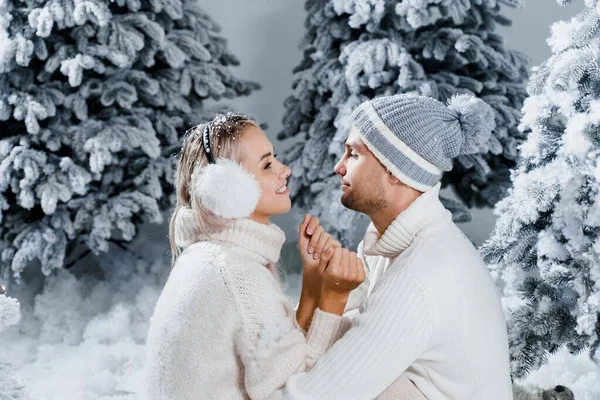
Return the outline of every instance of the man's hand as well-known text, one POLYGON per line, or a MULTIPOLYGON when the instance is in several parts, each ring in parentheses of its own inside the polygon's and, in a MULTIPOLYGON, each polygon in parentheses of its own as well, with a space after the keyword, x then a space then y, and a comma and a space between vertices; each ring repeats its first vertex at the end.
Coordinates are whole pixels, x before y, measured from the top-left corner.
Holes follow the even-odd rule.
POLYGON ((351 291, 355 289, 365 281, 365 270, 362 262, 356 253, 347 249, 339 248, 327 249, 319 264, 319 271, 323 281, 323 288, 320 301, 320 306, 321 310, 338 315, 342 315, 351 291))

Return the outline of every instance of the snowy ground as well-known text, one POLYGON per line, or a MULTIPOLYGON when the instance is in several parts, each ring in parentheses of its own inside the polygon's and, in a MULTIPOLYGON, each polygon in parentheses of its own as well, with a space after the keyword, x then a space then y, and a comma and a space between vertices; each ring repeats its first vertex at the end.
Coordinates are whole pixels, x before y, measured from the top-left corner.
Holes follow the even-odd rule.
MULTIPOLYGON (((49 278, 42 293, 34 297, 23 289, 17 294, 23 303, 23 316, 18 325, 7 328, 0 335, 0 399, 55 400, 90 400, 111 399, 136 400, 144 358, 144 343, 149 318, 166 277, 168 260, 159 258, 152 264, 133 259, 128 260, 120 258, 104 266, 104 281, 75 279, 72 275, 63 272, 49 278)), ((552 387, 559 383, 571 387, 579 400, 600 400, 600 369, 584 357, 573 357, 564 351, 550 358, 550 362, 522 383, 533 386, 552 387)), ((298 275, 289 275, 287 281, 287 293, 295 302, 298 298, 300 281, 298 275)))

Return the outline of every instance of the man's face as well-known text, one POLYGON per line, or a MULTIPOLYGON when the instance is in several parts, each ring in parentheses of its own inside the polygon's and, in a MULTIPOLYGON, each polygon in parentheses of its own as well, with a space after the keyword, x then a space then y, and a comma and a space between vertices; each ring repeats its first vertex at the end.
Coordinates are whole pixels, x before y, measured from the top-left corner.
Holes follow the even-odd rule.
POLYGON ((341 199, 342 204, 348 208, 369 215, 386 207, 384 184, 387 178, 387 172, 370 150, 369 150, 361 139, 356 128, 352 127, 351 131, 345 144, 345 152, 340 160, 333 169, 341 178, 342 189, 343 193, 341 199))

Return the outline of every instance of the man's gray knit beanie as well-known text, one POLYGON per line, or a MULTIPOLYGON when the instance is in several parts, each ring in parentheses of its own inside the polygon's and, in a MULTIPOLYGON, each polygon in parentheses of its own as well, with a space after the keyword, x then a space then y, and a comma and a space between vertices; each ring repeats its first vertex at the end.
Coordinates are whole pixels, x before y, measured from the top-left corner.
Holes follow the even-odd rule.
POLYGON ((417 190, 424 192, 438 183, 444 171, 451 171, 453 164, 452 159, 461 154, 472 154, 484 151, 492 131, 495 127, 494 112, 487 103, 471 95, 457 95, 450 99, 447 106, 438 100, 409 93, 375 98, 364 102, 352 113, 351 124, 358 129, 361 138, 369 149, 390 172, 401 181, 417 190))

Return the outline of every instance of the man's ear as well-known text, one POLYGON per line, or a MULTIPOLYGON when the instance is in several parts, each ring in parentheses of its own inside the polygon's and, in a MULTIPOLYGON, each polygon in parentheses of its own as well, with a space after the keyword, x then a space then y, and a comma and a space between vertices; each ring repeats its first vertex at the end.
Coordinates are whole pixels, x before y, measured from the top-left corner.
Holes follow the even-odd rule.
POLYGON ((393 175, 390 171, 386 169, 387 177, 388 181, 390 184, 391 185, 397 185, 401 183, 401 181, 393 175))

